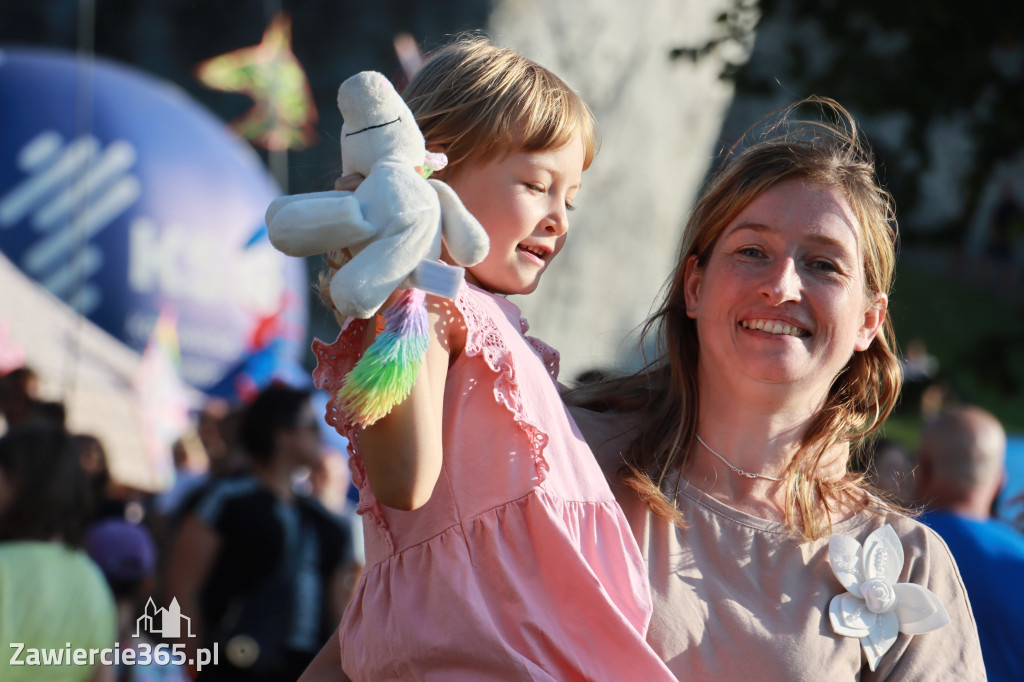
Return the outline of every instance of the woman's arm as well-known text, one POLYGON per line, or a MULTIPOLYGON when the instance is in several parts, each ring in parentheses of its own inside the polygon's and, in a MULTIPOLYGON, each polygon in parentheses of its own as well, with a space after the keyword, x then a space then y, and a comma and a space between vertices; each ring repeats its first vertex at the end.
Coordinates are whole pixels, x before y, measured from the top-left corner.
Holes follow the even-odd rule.
MULTIPOLYGON (((465 333, 460 316, 451 301, 427 295, 430 337, 429 347, 409 396, 376 423, 363 429, 359 435, 359 448, 372 492, 380 503, 396 509, 413 510, 429 501, 440 472, 442 459, 442 417, 445 382, 449 364, 461 351, 465 333)), ((375 339, 375 326, 372 322, 367 328, 366 347, 375 339)))

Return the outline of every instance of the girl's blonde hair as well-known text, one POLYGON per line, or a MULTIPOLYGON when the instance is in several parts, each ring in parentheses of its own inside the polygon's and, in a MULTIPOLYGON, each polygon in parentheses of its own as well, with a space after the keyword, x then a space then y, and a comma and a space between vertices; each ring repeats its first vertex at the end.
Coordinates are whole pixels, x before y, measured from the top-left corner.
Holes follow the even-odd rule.
MULTIPOLYGON (((847 198, 861 226, 866 294, 890 293, 895 263, 896 227, 893 200, 877 181, 872 153, 851 115, 833 99, 810 98, 788 106, 748 132, 729 153, 704 190, 690 216, 683 236, 677 265, 660 308, 644 326, 643 337, 657 336, 659 359, 634 376, 585 387, 568 400, 589 407, 638 410, 645 416, 626 454, 620 478, 649 504, 653 512, 682 523, 679 513, 662 490, 670 475, 684 467, 695 442, 699 395, 697 372, 699 344, 695 322, 686 314, 684 265, 694 255, 700 268, 706 264, 719 237, 736 216, 765 191, 782 182, 797 179, 837 189, 847 198), (804 104, 819 107, 819 120, 799 120, 795 114, 804 104)), ((857 448, 880 427, 894 406, 903 382, 888 311, 881 328, 868 349, 854 353, 846 366, 834 379, 823 407, 814 415, 798 453, 785 474, 785 526, 810 540, 831 531, 831 512, 842 506, 858 511, 867 508, 873 496, 864 495, 863 478, 850 473, 837 483, 825 483, 810 476, 829 448, 844 441, 857 448)))
POLYGON ((560 77, 511 49, 497 46, 480 36, 463 36, 435 53, 417 73, 402 94, 415 117, 430 149, 445 152, 449 166, 435 176, 442 179, 469 160, 485 161, 498 155, 522 151, 531 152, 562 147, 578 135, 585 145, 584 169, 590 166, 599 145, 596 121, 588 106, 560 77))

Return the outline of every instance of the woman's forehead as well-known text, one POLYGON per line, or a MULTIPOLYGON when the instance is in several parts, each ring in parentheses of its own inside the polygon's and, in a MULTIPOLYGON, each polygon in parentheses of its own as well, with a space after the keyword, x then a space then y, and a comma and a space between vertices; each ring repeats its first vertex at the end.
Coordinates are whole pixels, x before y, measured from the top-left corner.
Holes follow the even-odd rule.
POLYGON ((858 218, 846 196, 840 189, 817 183, 800 180, 786 180, 767 189, 752 200, 727 225, 721 236, 726 237, 734 233, 748 231, 768 236, 775 235, 798 237, 805 241, 838 247, 857 249, 861 241, 862 232, 858 218))

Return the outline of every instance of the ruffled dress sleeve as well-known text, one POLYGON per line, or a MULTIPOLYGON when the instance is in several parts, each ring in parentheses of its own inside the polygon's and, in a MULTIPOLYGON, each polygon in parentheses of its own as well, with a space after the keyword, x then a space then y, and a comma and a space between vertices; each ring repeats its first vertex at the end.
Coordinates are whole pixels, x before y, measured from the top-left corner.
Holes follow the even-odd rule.
POLYGON ((360 491, 356 512, 371 520, 379 529, 390 551, 394 552, 394 542, 379 504, 373 496, 362 493, 369 485, 362 459, 358 453, 358 428, 347 416, 337 396, 344 385, 347 375, 363 355, 366 331, 369 321, 350 317, 333 343, 328 344, 318 339, 313 340, 312 350, 317 359, 317 366, 313 372, 314 385, 328 393, 325 421, 347 439, 348 461, 352 482, 360 491))

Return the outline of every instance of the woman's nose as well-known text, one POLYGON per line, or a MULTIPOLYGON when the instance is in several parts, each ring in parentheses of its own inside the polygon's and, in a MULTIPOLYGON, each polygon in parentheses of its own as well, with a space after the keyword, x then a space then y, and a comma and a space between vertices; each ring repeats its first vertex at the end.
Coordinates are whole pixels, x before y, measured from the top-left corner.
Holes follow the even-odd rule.
POLYGON ((771 305, 776 306, 786 302, 800 300, 802 286, 795 262, 790 257, 779 260, 770 270, 762 284, 762 294, 765 295, 771 305))

